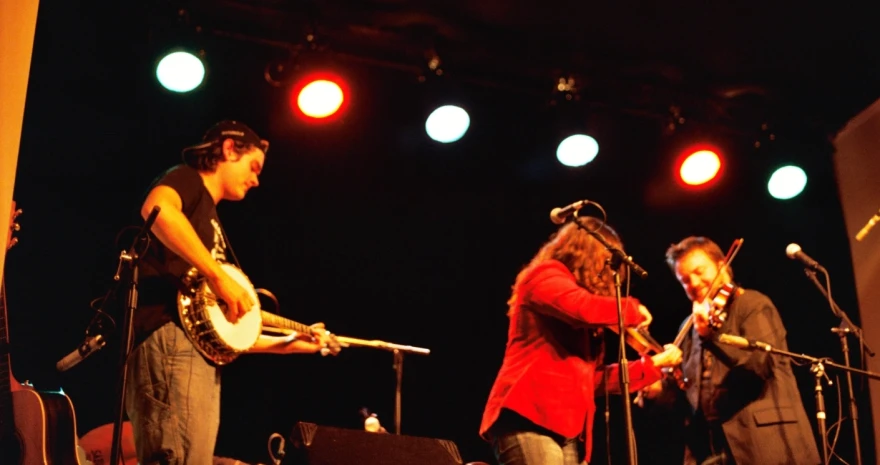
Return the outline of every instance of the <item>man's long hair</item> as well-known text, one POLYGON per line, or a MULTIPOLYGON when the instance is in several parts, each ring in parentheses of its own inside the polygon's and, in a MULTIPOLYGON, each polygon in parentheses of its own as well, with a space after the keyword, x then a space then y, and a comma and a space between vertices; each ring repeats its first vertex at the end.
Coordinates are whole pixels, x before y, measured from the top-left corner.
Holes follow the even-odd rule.
MULTIPOLYGON (((586 231, 573 222, 568 222, 556 231, 532 259, 519 273, 513 286, 513 292, 507 304, 514 305, 517 299, 516 292, 520 283, 532 268, 547 260, 556 260, 562 263, 571 271, 579 285, 597 295, 604 296, 613 296, 615 292, 613 272, 606 264, 606 259, 612 257, 604 245, 586 231)), ((592 217, 582 217, 577 219, 583 228, 596 231, 611 245, 622 250, 622 242, 617 234, 611 227, 592 217)), ((624 272, 622 265, 618 272, 624 272)))
MULTIPOLYGON (((225 139, 221 139, 199 150, 194 150, 183 153, 184 163, 199 171, 208 172, 215 172, 219 163, 225 160, 223 152, 223 143, 225 139)), ((257 146, 253 144, 248 144, 233 140, 234 144, 232 150, 236 154, 235 158, 227 161, 236 161, 257 146)))

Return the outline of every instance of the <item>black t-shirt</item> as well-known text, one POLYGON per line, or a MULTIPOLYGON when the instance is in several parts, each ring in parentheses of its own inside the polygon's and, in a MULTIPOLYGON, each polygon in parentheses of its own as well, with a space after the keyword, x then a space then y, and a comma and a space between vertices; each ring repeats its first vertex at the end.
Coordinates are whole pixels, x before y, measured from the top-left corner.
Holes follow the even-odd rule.
MULTIPOLYGON (((192 267, 189 263, 166 247, 151 233, 151 245, 140 261, 138 291, 138 306, 133 319, 135 344, 142 342, 154 331, 168 322, 173 321, 180 325, 177 307, 177 295, 181 287, 182 279, 192 267)), ((208 249, 215 260, 226 262, 227 243, 218 217, 215 204, 202 179, 197 170, 186 165, 177 165, 159 176, 151 185, 147 192, 160 185, 171 187, 179 194, 182 202, 182 212, 189 220, 202 242, 208 249)))

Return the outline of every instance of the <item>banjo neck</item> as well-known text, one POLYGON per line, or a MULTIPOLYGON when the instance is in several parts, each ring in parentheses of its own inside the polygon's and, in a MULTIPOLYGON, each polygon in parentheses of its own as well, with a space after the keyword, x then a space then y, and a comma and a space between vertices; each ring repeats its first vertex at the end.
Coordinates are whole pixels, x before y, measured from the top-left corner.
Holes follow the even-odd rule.
POLYGON ((262 321, 264 325, 277 328, 290 330, 311 335, 313 332, 313 328, 308 325, 294 321, 266 311, 265 310, 261 310, 262 321))

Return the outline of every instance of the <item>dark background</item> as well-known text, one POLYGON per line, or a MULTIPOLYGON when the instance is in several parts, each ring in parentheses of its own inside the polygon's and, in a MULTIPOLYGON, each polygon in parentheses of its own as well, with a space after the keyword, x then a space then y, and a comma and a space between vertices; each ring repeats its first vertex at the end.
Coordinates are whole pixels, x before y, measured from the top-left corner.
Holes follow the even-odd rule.
MULTIPOLYGON (((691 306, 662 259, 666 246, 689 235, 710 235, 725 251, 736 237, 746 239, 734 265, 739 283, 768 293, 780 309, 792 351, 842 360, 839 343, 829 329, 837 324, 825 300, 783 251, 793 241, 831 272, 835 301, 858 322, 851 265, 833 171, 833 135, 847 120, 878 98, 877 32, 867 24, 868 13, 836 4, 795 10, 774 2, 709 8, 701 2, 589 5, 582 1, 514 5, 490 1, 408 2, 146 2, 138 9, 111 2, 44 2, 40 5, 14 197, 22 209, 20 243, 8 254, 7 289, 14 375, 43 389, 63 388, 75 405, 80 435, 114 419, 117 341, 64 374, 55 372, 54 363, 78 345, 94 312, 89 303, 110 290, 120 251, 130 245, 116 235, 129 224, 147 185, 161 171, 180 161, 180 148, 197 142, 206 128, 220 119, 241 119, 272 143, 260 187, 239 203, 220 204, 219 211, 243 268, 257 286, 269 289, 281 300, 280 313, 301 322, 323 321, 336 334, 430 348, 430 356, 406 355, 403 372, 403 434, 452 439, 466 460, 493 461, 489 447, 477 435, 483 406, 503 355, 507 327, 505 302, 515 275, 554 230, 548 211, 584 197, 599 202, 648 278, 632 282, 632 292, 654 313, 653 336, 669 343, 691 306), (313 125, 293 117, 288 107, 288 86, 323 60, 335 66, 351 85, 348 111, 330 124, 313 125), (725 176, 709 190, 687 192, 673 181, 676 151, 700 137, 709 138, 725 152, 725 176), (172 45, 192 43, 204 50, 209 75, 198 91, 180 95, 164 91, 152 76, 156 60, 172 45), (471 128, 460 142, 445 146, 431 142, 424 133, 424 120, 440 93, 451 91, 472 116, 471 128), (600 142, 600 155, 584 168, 564 168, 554 158, 565 127, 584 127, 600 142), (803 194, 790 201, 773 200, 765 185, 774 168, 791 161, 803 167, 810 178, 803 194), (553 86, 560 75, 576 76, 578 106, 563 105, 553 86), (434 79, 425 68, 427 49, 441 56, 444 79, 434 79), (283 62, 282 86, 269 85, 263 72, 283 62)), ((265 444, 272 431, 286 435, 297 421, 361 428, 360 407, 376 412, 389 431, 393 428, 395 381, 391 352, 352 347, 335 357, 254 355, 243 357, 224 369, 221 425, 217 454, 268 463, 265 444)), ((641 462, 678 463, 681 451, 674 419, 653 409, 633 409, 641 462)), ((872 422, 864 379, 856 377, 864 463, 873 463, 872 422)), ((620 397, 611 398, 611 462, 625 463, 620 397)), ((808 366, 795 367, 807 413, 814 420, 813 380, 808 366)), ((599 399, 594 462, 605 463, 603 400, 599 399)), ((825 388, 829 427, 839 419, 839 382, 825 388)), ((836 451, 852 464, 852 429, 845 423, 836 451)), ((608 339, 609 362, 616 342, 608 339)))

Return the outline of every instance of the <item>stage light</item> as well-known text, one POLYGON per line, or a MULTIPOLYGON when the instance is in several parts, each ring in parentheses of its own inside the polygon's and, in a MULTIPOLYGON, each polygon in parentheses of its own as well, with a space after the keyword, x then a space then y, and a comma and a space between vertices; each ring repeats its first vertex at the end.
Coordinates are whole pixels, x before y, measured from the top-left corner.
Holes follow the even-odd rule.
POLYGON ((768 190, 771 196, 777 199, 784 200, 793 198, 800 194, 805 188, 807 181, 806 173, 800 167, 789 165, 777 169, 771 176, 768 182, 768 190))
POLYGON ((201 85, 205 76, 205 67, 201 60, 196 56, 190 53, 182 51, 177 51, 167 55, 160 60, 156 68, 156 76, 161 85, 167 89, 174 92, 183 93, 191 91, 201 85))
POLYGON ((715 179, 722 167, 721 159, 716 151, 708 149, 702 149, 693 152, 686 156, 679 169, 679 174, 681 181, 690 186, 696 186, 703 185, 715 179))
POLYGON ((577 134, 566 137, 557 147, 556 155, 559 162, 566 166, 573 167, 578 167, 583 166, 595 159, 599 150, 599 146, 597 142, 593 137, 583 134, 577 134))
POLYGON ((308 83, 298 92, 296 101, 298 109, 306 116, 317 119, 321 119, 326 118, 336 113, 341 107, 345 100, 345 95, 340 85, 333 80, 327 79, 317 79, 308 83))
POLYGON ((445 143, 450 143, 460 140, 468 130, 470 123, 470 118, 466 110, 460 107, 452 105, 446 105, 438 108, 433 111, 426 120, 425 127, 427 133, 430 138, 438 142, 445 143))

